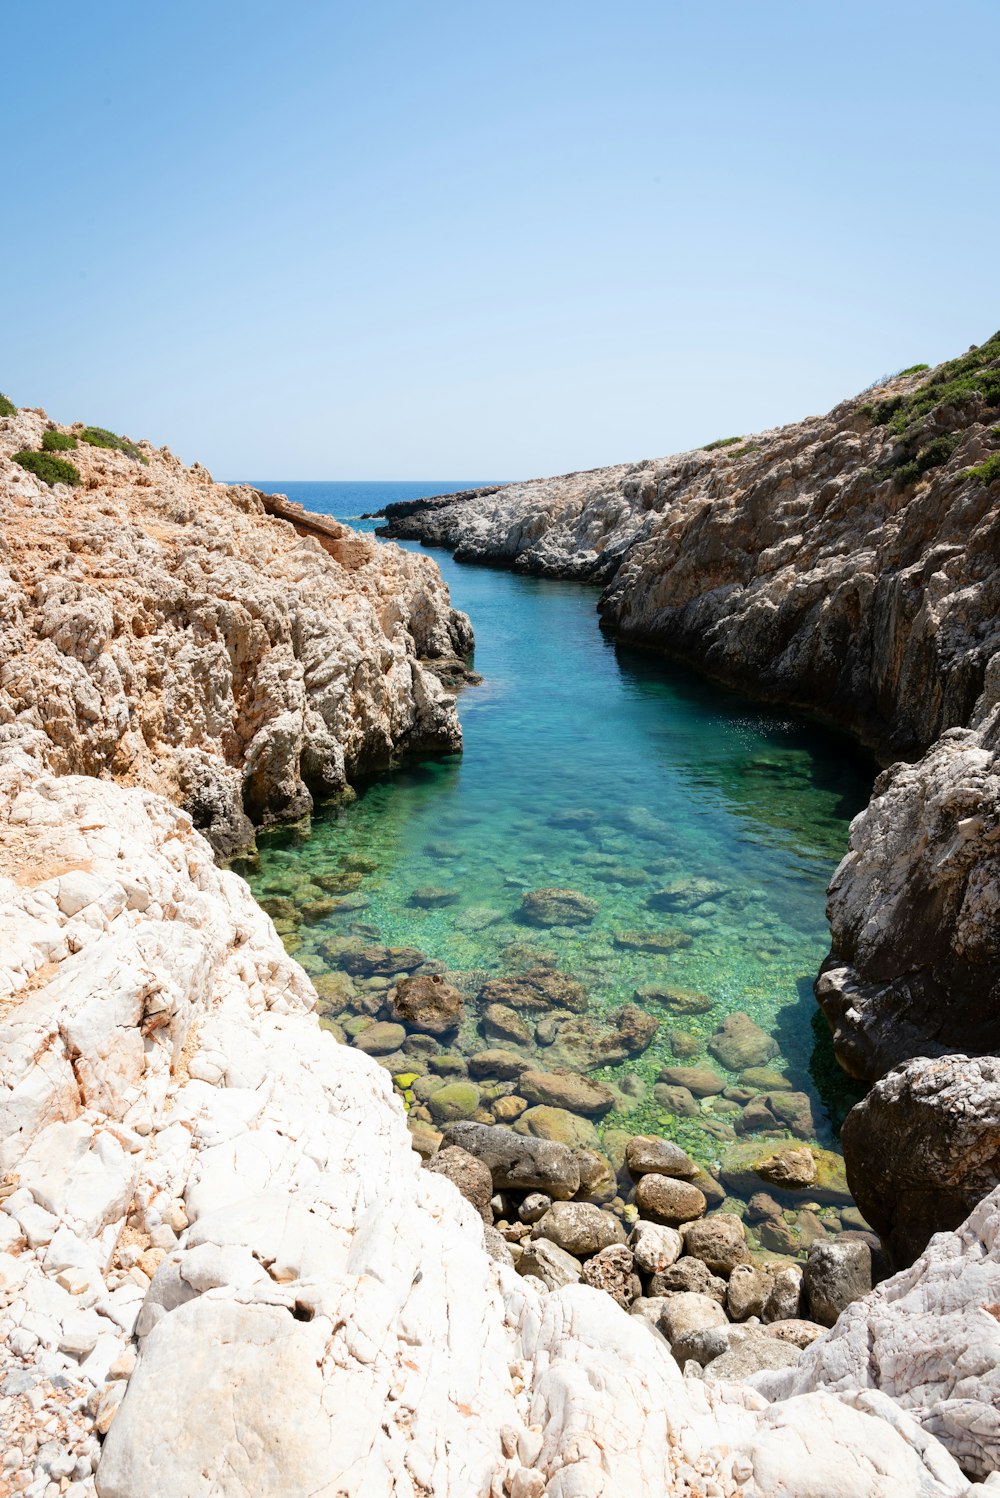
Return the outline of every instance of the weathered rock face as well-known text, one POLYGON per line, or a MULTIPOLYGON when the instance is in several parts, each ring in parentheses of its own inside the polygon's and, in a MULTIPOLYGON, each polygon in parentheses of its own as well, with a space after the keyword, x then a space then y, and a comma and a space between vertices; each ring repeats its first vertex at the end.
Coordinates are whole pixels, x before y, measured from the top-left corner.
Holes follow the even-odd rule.
POLYGON ((914 1055, 941 1055, 948 1051, 995 1052, 1000 1048, 1000 707, 994 702, 1000 686, 999 657, 974 718, 979 727, 949 730, 916 765, 896 764, 877 780, 870 805, 852 824, 850 849, 831 883, 828 908, 834 947, 815 988, 832 1027, 838 1058, 856 1076, 872 1079, 914 1055))
POLYGON ((931 1234, 957 1228, 971 1210, 1000 1181, 1000 1059, 950 1056, 929 1060, 917 1058, 889 1072, 849 1114, 842 1135, 848 1178, 861 1211, 883 1239, 896 1265, 909 1265, 925 1247, 931 1234))
POLYGON ((445 659, 471 647, 469 620, 453 611, 434 562, 382 546, 332 521, 321 522, 322 536, 297 534, 291 522, 269 517, 263 496, 247 486, 219 486, 198 464, 188 470, 166 450, 140 444, 145 463, 120 452, 80 445, 71 455, 82 477, 81 488, 50 487, 9 460, 13 451, 38 448, 49 423, 42 412, 24 411, 0 421, 0 516, 5 540, 0 579, 0 722, 39 730, 38 750, 55 773, 85 773, 157 789, 184 806, 220 852, 228 853, 251 840, 253 825, 303 815, 315 794, 335 794, 357 774, 385 767, 398 752, 456 749, 462 740, 453 702, 421 660, 445 659))
MULTIPOLYGON (((158 795, 89 778, 40 776, 37 761, 9 752, 0 770, 3 1011, 0 1015, 0 1351, 5 1429, 43 1441, 48 1472, 76 1473, 89 1498, 184 1498, 213 1491, 277 1498, 294 1490, 379 1498, 502 1492, 584 1498, 713 1492, 724 1498, 829 1492, 829 1474, 852 1474, 847 1498, 961 1498, 967 1485, 942 1443, 916 1423, 931 1414, 916 1398, 911 1412, 847 1379, 835 1393, 810 1393, 773 1407, 746 1386, 685 1380, 667 1346, 614 1301, 633 1295, 625 1249, 581 1286, 579 1262, 542 1238, 529 1245, 551 1291, 488 1255, 481 1216, 446 1177, 456 1167, 481 1205, 487 1178, 453 1153, 438 1172, 422 1169, 386 1074, 359 1050, 336 1044, 309 1012, 316 995, 239 878, 219 871, 187 816, 158 795)), ((545 1142, 485 1129, 500 1140, 488 1173, 572 1184, 575 1156, 545 1142)), ((455 1144, 482 1142, 480 1125, 454 1125, 455 1144)), ((956 1306, 966 1280, 950 1275, 956 1306)), ((989 1286, 974 1280, 977 1309, 989 1286)), ((982 1256, 976 1235, 962 1251, 982 1256)))

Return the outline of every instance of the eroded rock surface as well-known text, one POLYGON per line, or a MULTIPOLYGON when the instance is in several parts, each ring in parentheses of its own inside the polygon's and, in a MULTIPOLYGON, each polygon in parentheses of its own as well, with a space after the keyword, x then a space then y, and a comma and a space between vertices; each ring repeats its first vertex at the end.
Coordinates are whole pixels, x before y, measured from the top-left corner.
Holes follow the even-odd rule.
POLYGON ((308 812, 314 795, 340 792, 356 775, 385 767, 398 752, 456 749, 462 740, 453 702, 427 665, 471 649, 469 620, 452 609, 434 562, 383 546, 332 521, 322 521, 322 535, 299 535, 290 520, 270 517, 265 497, 248 486, 219 486, 199 464, 187 469, 167 450, 138 445, 144 460, 82 443, 71 454, 82 485, 51 488, 9 459, 16 450, 38 448, 50 423, 43 413, 26 410, 0 421, 0 518, 4 539, 0 578, 0 722, 38 729, 38 749, 51 771, 104 776, 158 790, 185 807, 220 852, 228 853, 250 841, 254 825, 308 812))

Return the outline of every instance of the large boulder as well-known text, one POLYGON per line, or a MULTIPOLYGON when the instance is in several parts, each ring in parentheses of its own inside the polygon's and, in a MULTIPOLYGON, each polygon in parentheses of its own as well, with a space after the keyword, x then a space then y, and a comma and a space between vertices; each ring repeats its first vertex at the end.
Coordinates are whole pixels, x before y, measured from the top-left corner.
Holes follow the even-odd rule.
POLYGON ((861 1212, 882 1239, 897 1268, 912 1263, 934 1233, 954 1229, 1000 1179, 1000 1058, 953 1055, 934 1059, 916 1058, 890 1071, 849 1114, 843 1127, 842 1140, 850 1184, 861 1212))
POLYGON ((630 1057, 641 1054, 650 1045, 658 1029, 659 1021, 635 1004, 629 1004, 603 1017, 611 1024, 601 1023, 584 1016, 571 1017, 559 1022, 554 1041, 547 1053, 553 1062, 580 1071, 587 1071, 600 1066, 618 1064, 630 1057))
POLYGON ((1000 1469, 1000 1262, 1000 1189, 993 1191, 955 1232, 940 1234, 911 1267, 882 1282, 875 1293, 847 1307, 831 1331, 808 1347, 795 1371, 757 1382, 768 1398, 795 1403, 794 1397, 816 1391, 866 1390, 892 1401, 894 1410, 914 1416, 928 1437, 936 1437, 971 1476, 981 1479, 1000 1469))
POLYGON ((503 1127, 474 1122, 463 1122, 450 1125, 444 1132, 443 1146, 456 1145, 482 1161, 490 1169, 494 1190, 543 1191, 555 1200, 569 1200, 576 1194, 580 1184, 579 1166, 570 1148, 560 1143, 521 1135, 503 1127))
POLYGON ((734 1213, 716 1212, 709 1217, 685 1225, 682 1231, 685 1253, 703 1261, 713 1273, 725 1277, 729 1276, 736 1266, 750 1263, 751 1258, 742 1221, 734 1213))
POLYGON ((463 1009, 463 997, 460 991, 437 974, 411 976, 401 981, 389 992, 388 1003, 392 1018, 416 1030, 437 1036, 444 1035, 456 1029, 461 1021, 463 1009))

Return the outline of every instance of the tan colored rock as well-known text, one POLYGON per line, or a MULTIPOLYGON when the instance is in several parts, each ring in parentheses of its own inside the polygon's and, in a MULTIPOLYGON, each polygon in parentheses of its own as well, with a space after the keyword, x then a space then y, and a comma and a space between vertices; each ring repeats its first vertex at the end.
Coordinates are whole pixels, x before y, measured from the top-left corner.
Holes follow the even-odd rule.
POLYGON ((687 1182, 657 1174, 646 1174, 641 1177, 636 1188, 635 1199, 640 1215, 656 1222, 674 1226, 702 1216, 707 1208, 706 1198, 700 1190, 687 1182))

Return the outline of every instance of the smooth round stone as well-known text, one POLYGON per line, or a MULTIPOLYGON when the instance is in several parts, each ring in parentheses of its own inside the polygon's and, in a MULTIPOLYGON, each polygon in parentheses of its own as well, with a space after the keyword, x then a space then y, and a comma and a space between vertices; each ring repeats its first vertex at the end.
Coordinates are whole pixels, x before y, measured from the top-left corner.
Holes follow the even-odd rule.
POLYGON ((663 1309, 660 1319, 660 1328, 672 1345, 686 1335, 713 1327, 726 1325, 727 1319, 724 1309, 711 1297, 695 1292, 681 1292, 670 1297, 663 1309))
POLYGON ((701 1042, 699 1037, 688 1031, 675 1027, 668 1030, 668 1038, 674 1055, 683 1060, 691 1057, 697 1054, 701 1048, 701 1042))
POLYGON ((363 1016, 353 1016, 342 1022, 345 1033, 353 1040, 365 1030, 374 1026, 371 1017, 363 1016))
POLYGON ((409 903, 415 907, 429 909, 442 907, 457 903, 459 895, 456 890, 434 885, 426 885, 414 889, 409 898, 409 903))
POLYGON ((386 1055, 400 1050, 406 1038, 406 1031, 402 1025, 390 1022, 375 1022, 360 1032, 354 1039, 354 1043, 357 1048, 372 1056, 386 1055))
POLYGON ((523 897, 520 910, 520 918, 529 924, 547 927, 572 926, 590 923, 598 913, 600 907, 596 901, 574 890, 554 887, 528 891, 523 897))
POLYGON ((630 1138, 626 1150, 626 1163, 633 1179, 651 1173, 691 1180, 697 1173, 698 1167, 680 1146, 672 1141, 652 1136, 638 1135, 630 1138))
POLYGON ((698 1106, 698 1098, 686 1088, 672 1088, 665 1082, 657 1082, 653 1089, 653 1102, 679 1119, 693 1119, 701 1110, 698 1106))
POLYGON ((718 1095, 722 1093, 727 1084, 726 1080, 718 1073, 707 1067, 666 1066, 660 1070, 659 1081, 672 1086, 683 1086, 698 1098, 718 1095))
POLYGON ((674 1225, 702 1217, 708 1205, 705 1196, 698 1188, 685 1181, 659 1174, 651 1173, 642 1176, 636 1187, 635 1201, 641 1216, 669 1225, 674 1225))
POLYGON ((522 1116, 528 1107, 527 1101, 516 1094, 497 1099, 493 1106, 492 1111, 494 1117, 498 1123, 505 1124, 512 1123, 522 1116))
POLYGON ((786 1076, 774 1067, 749 1067, 740 1074, 740 1081, 757 1092, 792 1090, 792 1084, 786 1076))
POLYGON ((492 1049, 476 1053, 469 1058, 468 1067, 470 1074, 476 1077, 487 1077, 508 1080, 517 1079, 528 1067, 528 1063, 524 1057, 515 1052, 502 1049, 492 1049))
POLYGON ((446 1123, 471 1118, 478 1110, 480 1103, 480 1091, 476 1084, 467 1080, 459 1080, 446 1083, 432 1094, 427 1100, 427 1105, 435 1122, 446 1123))
POLYGON ((577 1257, 584 1258, 612 1244, 625 1242, 625 1233, 617 1218, 589 1202, 555 1202, 535 1224, 532 1233, 532 1238, 545 1238, 577 1257))

